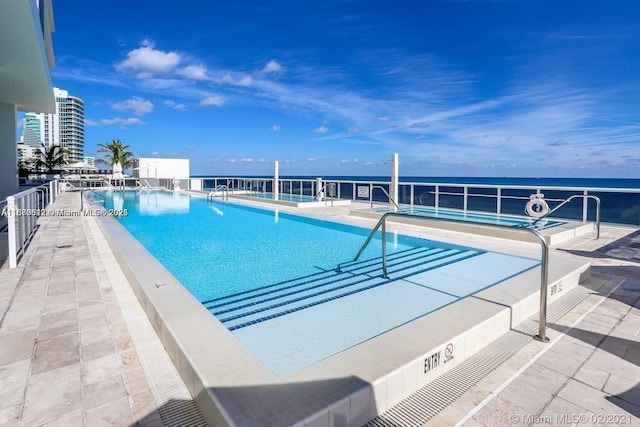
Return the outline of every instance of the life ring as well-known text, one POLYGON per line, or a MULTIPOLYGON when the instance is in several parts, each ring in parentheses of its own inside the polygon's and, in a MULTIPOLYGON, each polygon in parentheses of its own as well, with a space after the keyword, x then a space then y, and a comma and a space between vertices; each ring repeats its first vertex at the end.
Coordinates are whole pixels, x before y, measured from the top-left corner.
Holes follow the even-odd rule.
POLYGON ((173 182, 174 186, 178 186, 180 184, 180 180, 176 178, 176 179, 173 180, 173 182))
POLYGON ((547 203, 544 199, 544 194, 538 193, 530 196, 530 199, 526 205, 525 212, 530 216, 536 218, 540 218, 544 216, 549 213, 549 207, 547 203))

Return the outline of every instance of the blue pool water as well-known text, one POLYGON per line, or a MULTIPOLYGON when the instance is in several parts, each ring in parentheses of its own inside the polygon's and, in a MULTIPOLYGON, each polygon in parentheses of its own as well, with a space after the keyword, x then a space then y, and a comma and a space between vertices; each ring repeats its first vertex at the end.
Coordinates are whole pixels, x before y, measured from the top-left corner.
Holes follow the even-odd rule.
POLYGON ((107 193, 106 209, 127 209, 130 215, 117 218, 200 302, 276 376, 283 376, 356 345, 539 265, 538 260, 388 233, 389 280, 381 278, 381 250, 379 238, 371 244, 359 262, 346 264, 339 273, 334 270, 338 263, 352 259, 371 230, 229 203, 209 202, 205 199, 158 191, 113 191, 107 193))
MULTIPOLYGON (((532 228, 538 230, 548 229, 560 225, 564 224, 567 222, 545 219, 541 219, 534 223, 535 219, 523 217, 518 217, 510 215, 500 215, 487 213, 458 211, 449 209, 437 209, 429 207, 409 207, 399 209, 398 212, 416 215, 431 217, 452 219, 489 224, 502 225, 524 228, 532 228)), ((380 208, 375 211, 385 213, 391 211, 389 208, 380 208)))

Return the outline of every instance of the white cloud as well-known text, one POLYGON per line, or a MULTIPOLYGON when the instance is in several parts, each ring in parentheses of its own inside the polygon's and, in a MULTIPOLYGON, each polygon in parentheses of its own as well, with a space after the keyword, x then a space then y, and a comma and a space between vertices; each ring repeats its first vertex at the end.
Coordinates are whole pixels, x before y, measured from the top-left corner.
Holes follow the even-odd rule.
POLYGON ((378 117, 377 120, 383 122, 388 122, 390 120, 389 117, 385 116, 380 116, 382 117, 378 117))
POLYGON ((208 76, 206 67, 199 65, 189 65, 177 71, 177 74, 181 75, 189 79, 194 80, 207 80, 208 76))
POLYGON ((187 106, 184 104, 175 102, 170 100, 167 100, 163 102, 164 105, 171 108, 182 111, 186 111, 187 110, 187 106))
POLYGON ((137 77, 142 78, 148 78, 155 74, 166 74, 170 72, 177 66, 181 59, 179 54, 175 52, 167 52, 155 49, 153 43, 148 40, 144 40, 142 46, 129 52, 126 59, 115 66, 120 70, 131 70, 137 73, 137 77))
POLYGON ((98 121, 91 119, 85 119, 85 126, 91 127, 98 126, 121 125, 125 126, 132 125, 142 125, 147 124, 138 118, 118 118, 120 117, 112 119, 102 119, 98 121))
POLYGON ((130 110, 136 115, 140 116, 153 112, 154 105, 149 101, 139 97, 135 96, 128 100, 118 103, 112 105, 111 108, 117 110, 123 111, 130 110))
POLYGON ((360 133, 360 129, 355 127, 347 129, 346 134, 348 135, 352 135, 360 133))
POLYGON ((247 87, 251 85, 252 83, 252 78, 249 76, 245 76, 239 79, 234 79, 231 73, 227 73, 222 77, 221 82, 237 86, 242 86, 247 87))
POLYGON ((202 106, 222 106, 225 102, 225 100, 219 96, 209 96, 201 101, 200 104, 202 106))
POLYGON ((265 66, 262 70, 263 73, 276 73, 280 72, 284 70, 284 67, 274 60, 270 60, 265 66))
POLYGON ((328 128, 325 126, 323 125, 316 129, 312 131, 317 134, 324 134, 328 132, 328 128))
POLYGON ((281 129, 280 125, 273 125, 271 129, 270 130, 274 132, 279 132, 281 129))

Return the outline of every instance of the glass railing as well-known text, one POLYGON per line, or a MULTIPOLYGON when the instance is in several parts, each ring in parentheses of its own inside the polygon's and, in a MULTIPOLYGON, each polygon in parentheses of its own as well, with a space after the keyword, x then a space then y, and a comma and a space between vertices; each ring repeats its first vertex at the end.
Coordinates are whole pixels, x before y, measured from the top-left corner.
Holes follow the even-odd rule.
MULTIPOLYGON (((601 222, 640 226, 640 188, 575 187, 506 185, 443 183, 401 181, 398 186, 397 204, 408 206, 424 206, 500 214, 525 215, 525 206, 532 194, 543 193, 551 209, 573 195, 596 196, 601 200, 601 222)), ((390 181, 331 180, 322 180, 322 185, 335 182, 336 198, 343 199, 389 203, 388 198, 383 191, 372 192, 373 187, 381 187, 390 193, 390 181)), ((273 192, 273 178, 263 177, 235 177, 228 176, 211 178, 192 178, 190 187, 210 191, 218 185, 227 185, 230 191, 248 191, 273 192)), ((596 221, 596 209, 595 202, 586 197, 581 201, 576 201, 565 206, 554 213, 554 217, 584 221, 596 221)), ((280 194, 312 195, 316 194, 318 182, 316 179, 285 178, 279 180, 280 194)))

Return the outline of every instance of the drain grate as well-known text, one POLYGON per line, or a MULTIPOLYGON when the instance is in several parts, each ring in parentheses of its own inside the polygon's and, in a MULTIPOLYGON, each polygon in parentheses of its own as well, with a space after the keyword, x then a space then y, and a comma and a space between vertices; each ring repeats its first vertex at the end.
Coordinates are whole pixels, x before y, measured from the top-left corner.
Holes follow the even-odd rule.
MULTIPOLYGON (((425 424, 513 355, 531 341, 531 336, 538 331, 537 318, 525 321, 515 329, 508 332, 476 354, 430 383, 402 401, 367 423, 364 427, 413 427, 425 424)), ((549 306, 547 319, 549 323, 555 322, 586 298, 593 291, 583 286, 578 286, 562 298, 549 306)), ((596 279, 611 280, 609 276, 599 275, 596 279)))
MULTIPOLYGON (((163 346, 157 337, 153 328, 147 317, 143 314, 137 300, 122 271, 114 268, 105 268, 126 322, 128 331, 138 356, 157 407, 162 423, 166 427, 204 427, 208 425, 163 346)), ((87 233, 87 239, 93 238, 99 252, 91 256, 100 260, 107 267, 106 257, 110 263, 117 264, 104 237, 99 231, 94 221, 86 225, 90 228, 91 233, 87 233)))

